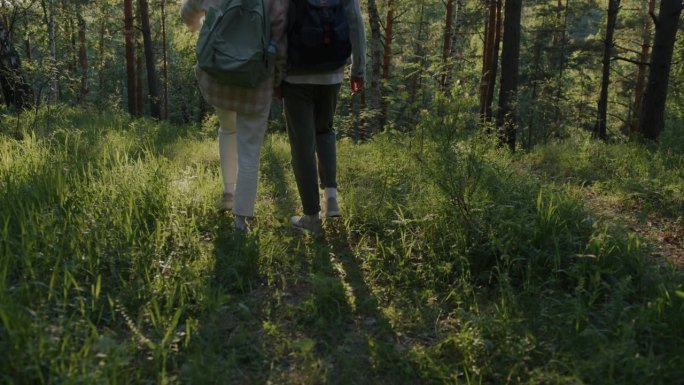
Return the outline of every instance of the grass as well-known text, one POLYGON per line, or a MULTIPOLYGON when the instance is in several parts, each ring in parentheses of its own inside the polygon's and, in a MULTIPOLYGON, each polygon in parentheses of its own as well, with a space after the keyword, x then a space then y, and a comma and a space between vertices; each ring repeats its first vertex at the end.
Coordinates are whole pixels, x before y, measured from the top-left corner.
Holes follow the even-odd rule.
POLYGON ((602 145, 580 138, 513 156, 482 139, 447 129, 426 115, 414 135, 386 133, 365 144, 339 142, 339 180, 344 218, 326 221, 324 239, 311 239, 290 230, 287 217, 298 210, 299 202, 289 164, 289 148, 284 134, 269 133, 263 148, 256 231, 244 237, 231 232, 230 217, 216 211, 220 185, 214 128, 136 122, 116 114, 54 107, 49 116, 4 117, 5 134, 0 134, 0 379, 7 384, 45 383, 324 384, 680 384, 684 375, 684 276, 676 260, 655 257, 653 240, 625 229, 619 217, 602 216, 586 197, 603 197, 639 215, 682 226, 682 152, 629 144, 602 145))

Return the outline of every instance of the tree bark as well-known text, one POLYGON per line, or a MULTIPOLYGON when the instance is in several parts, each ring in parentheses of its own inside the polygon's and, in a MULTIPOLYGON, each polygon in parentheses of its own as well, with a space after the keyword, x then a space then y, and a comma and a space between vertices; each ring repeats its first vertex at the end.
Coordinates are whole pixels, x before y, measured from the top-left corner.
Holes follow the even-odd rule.
MULTIPOLYGON (((497 5, 498 1, 490 1, 489 6, 489 11, 487 21, 485 25, 485 35, 483 47, 483 53, 482 72, 480 90, 480 105, 479 107, 480 117, 483 122, 487 121, 491 118, 491 114, 487 115, 488 108, 487 103, 489 99, 490 83, 494 82, 496 69, 493 68, 494 56, 498 54, 495 50, 495 40, 497 17, 497 5)), ((491 110, 491 105, 488 109, 491 110)))
POLYGON ((652 31, 652 20, 650 15, 654 13, 655 7, 655 0, 649 0, 647 12, 644 12, 643 17, 642 43, 641 50, 638 60, 637 79, 635 87, 633 104, 632 105, 632 113, 629 124, 630 137, 634 138, 638 132, 641 104, 646 82, 647 68, 647 63, 649 59, 651 37, 652 31))
POLYGON ((455 0, 447 0, 446 5, 445 20, 443 37, 442 60, 443 71, 440 78, 439 87, 442 92, 446 92, 446 81, 449 71, 449 67, 448 63, 450 58, 453 30, 453 24, 454 4, 455 0))
POLYGON ((606 120, 607 114, 608 89, 610 82, 610 65, 612 54, 612 48, 614 44, 614 39, 613 39, 616 22, 620 4, 620 0, 609 0, 606 31, 604 43, 601 89, 598 104, 597 120, 594 127, 594 136, 604 140, 607 140, 606 120))
POLYGON ((162 41, 163 63, 163 75, 164 79, 163 88, 163 119, 168 119, 168 87, 169 83, 168 74, 167 42, 166 33, 166 19, 165 6, 166 0, 161 0, 161 25, 162 41))
POLYGON ((144 95, 144 83, 143 76, 144 72, 143 53, 143 49, 139 37, 136 37, 136 72, 135 70, 136 78, 136 93, 135 97, 136 105, 137 116, 140 117, 144 116, 145 112, 144 95))
MULTIPOLYGON (((422 87, 421 75, 419 71, 413 70, 408 77, 408 97, 407 104, 409 111, 409 124, 412 129, 417 116, 416 100, 422 87)), ((423 43, 423 36, 426 22, 425 19, 425 5, 424 1, 421 1, 420 6, 419 18, 417 22, 417 30, 413 48, 413 54, 409 59, 412 65, 417 65, 423 61, 425 56, 425 47, 423 43)))
MULTIPOLYGON (((560 120, 563 115, 559 106, 560 101, 563 96, 563 78, 565 63, 566 37, 568 22, 568 0, 566 0, 563 11, 564 15, 560 37, 559 68, 559 73, 556 91, 556 100, 554 112, 557 125, 560 125, 560 120)), ((560 9, 561 6, 561 0, 557 2, 560 9)))
POLYGON ((124 0, 124 25, 126 66, 127 82, 127 89, 128 109, 130 116, 138 116, 138 112, 136 100, 137 90, 136 77, 136 73, 135 69, 136 65, 135 54, 135 32, 133 24, 134 23, 133 8, 132 0, 124 0))
POLYGON ((98 74, 98 94, 101 99, 104 94, 105 80, 105 69, 106 65, 105 56, 105 35, 107 30, 106 26, 106 22, 108 19, 109 14, 108 9, 105 5, 103 12, 103 16, 102 16, 99 34, 99 45, 98 49, 99 53, 98 74))
POLYGON ((505 12, 500 84, 498 109, 497 118, 497 127, 500 131, 501 145, 507 145, 511 151, 515 151, 516 133, 516 111, 517 95, 520 48, 520 25, 522 5, 522 0, 506 0, 505 5, 505 12))
POLYGON ((81 86, 79 99, 81 103, 85 103, 89 90, 89 74, 86 41, 87 24, 82 14, 81 3, 79 2, 77 7, 78 29, 78 37, 79 43, 78 56, 81 75, 81 86))
POLYGON ((489 89, 487 93, 486 107, 486 111, 485 113, 488 121, 491 121, 493 117, 492 105, 494 100, 495 89, 497 73, 499 66, 499 54, 502 36, 502 8, 503 0, 496 0, 496 26, 494 46, 494 52, 492 62, 492 81, 488 84, 489 89))
POLYGON ((382 56, 383 52, 382 43, 382 37, 378 9, 375 0, 368 0, 367 4, 371 34, 371 65, 370 88, 369 92, 370 98, 370 107, 372 111, 372 119, 369 119, 369 134, 383 129, 380 125, 382 119, 380 116, 382 95, 381 84, 380 80, 382 75, 382 56))
MULTIPOLYGON (((395 19, 394 12, 394 5, 393 0, 388 0, 387 5, 387 9, 383 43, 384 41, 382 72, 382 81, 381 85, 382 89, 382 94, 386 95, 390 93, 388 89, 389 85, 390 71, 392 55, 393 29, 395 19)), ((387 101, 383 98, 380 98, 380 104, 381 108, 378 126, 382 129, 386 123, 388 111, 387 101)))
POLYGON ((26 34, 24 42, 25 45, 26 57, 27 60, 30 64, 32 60, 32 46, 30 36, 27 34, 26 34))
POLYGON ((649 69, 648 82, 643 96, 639 126, 640 131, 645 138, 657 141, 665 123, 664 113, 668 87, 673 52, 679 20, 682 9, 682 0, 661 0, 655 30, 655 34, 649 69))
POLYGON ((449 39, 447 42, 447 29, 445 24, 444 48, 442 61, 444 67, 440 83, 441 92, 449 93, 451 89, 452 72, 454 68, 454 61, 456 54, 456 49, 458 33, 460 29, 460 25, 461 13, 463 9, 463 0, 450 0, 453 1, 451 13, 453 15, 446 20, 451 20, 451 25, 448 30, 449 32, 449 39))
POLYGON ((144 46, 145 57, 148 87, 148 98, 150 105, 150 113, 153 118, 160 119, 160 101, 157 83, 157 78, 150 26, 149 17, 149 8, 147 0, 138 0, 144 46))
POLYGON ((44 21, 47 27, 50 56, 50 93, 48 97, 48 102, 53 104, 56 103, 59 92, 57 77, 57 66, 55 34, 54 11, 54 0, 49 0, 49 9, 44 0, 41 1, 44 17, 44 21))
POLYGON ((387 9, 385 25, 384 44, 383 57, 382 74, 382 78, 385 80, 389 79, 390 75, 390 69, 392 53, 393 27, 394 21, 394 17, 393 0, 388 0, 387 5, 387 9))
POLYGON ((3 98, 8 108, 13 107, 19 110, 25 110, 32 106, 33 93, 29 84, 25 81, 21 71, 21 60, 10 39, 10 32, 3 19, 0 17, 0 86, 3 98))
MULTIPOLYGON (((493 0, 493 9, 489 9, 493 14, 494 20, 488 28, 493 28, 493 42, 490 42, 491 46, 489 49, 489 58, 488 69, 485 73, 483 65, 483 89, 481 89, 480 114, 482 122, 490 122, 493 117, 492 104, 493 104, 498 67, 499 53, 499 48, 501 43, 502 27, 502 17, 501 13, 502 5, 502 0, 493 0)), ((492 15, 491 12, 489 18, 491 19, 492 15)), ((491 33, 488 29, 487 33, 491 33)))

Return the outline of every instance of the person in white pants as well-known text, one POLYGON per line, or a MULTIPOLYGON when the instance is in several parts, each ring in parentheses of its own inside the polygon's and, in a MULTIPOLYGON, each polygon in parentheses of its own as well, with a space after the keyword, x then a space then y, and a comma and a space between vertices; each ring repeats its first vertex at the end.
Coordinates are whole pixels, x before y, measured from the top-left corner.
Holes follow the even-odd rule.
MULTIPOLYGON (((273 67, 269 77, 255 87, 242 87, 224 84, 198 67, 195 69, 200 91, 207 102, 214 107, 220 123, 219 134, 219 153, 223 186, 223 192, 220 208, 224 210, 232 210, 234 217, 234 227, 241 232, 249 230, 249 218, 253 217, 257 190, 260 148, 266 131, 269 111, 275 88, 279 90, 285 67, 287 41, 285 31, 288 1, 283 0, 265 0, 271 26, 271 43, 275 45, 276 53, 273 67)), ((181 17, 191 31, 196 31, 200 28, 206 11, 211 7, 219 10, 222 0, 183 0, 180 11, 181 17)))
POLYGON ((224 110, 217 108, 216 111, 220 124, 218 141, 221 173, 223 184, 223 190, 222 209, 226 210, 231 209, 235 217, 235 227, 241 230, 245 229, 247 225, 247 218, 253 217, 257 191, 260 150, 266 130, 269 111, 267 104, 262 110, 254 114, 238 114, 234 111, 224 110))

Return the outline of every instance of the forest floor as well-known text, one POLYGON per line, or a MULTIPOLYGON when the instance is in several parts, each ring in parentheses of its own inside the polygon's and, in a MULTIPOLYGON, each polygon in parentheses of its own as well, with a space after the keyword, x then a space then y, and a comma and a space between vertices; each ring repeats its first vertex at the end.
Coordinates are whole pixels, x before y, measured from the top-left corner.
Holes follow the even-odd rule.
POLYGON ((671 263, 679 269, 684 268, 684 225, 673 219, 655 212, 644 213, 644 211, 627 203, 619 197, 603 194, 588 187, 586 191, 586 208, 600 218, 622 227, 625 231, 637 233, 652 249, 654 257, 660 257, 662 263, 671 263))

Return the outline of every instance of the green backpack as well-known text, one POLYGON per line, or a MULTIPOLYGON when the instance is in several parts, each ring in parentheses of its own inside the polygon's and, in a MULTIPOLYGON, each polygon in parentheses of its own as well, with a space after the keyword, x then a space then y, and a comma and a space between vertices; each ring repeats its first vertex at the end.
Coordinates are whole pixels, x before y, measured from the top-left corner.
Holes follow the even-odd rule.
POLYGON ((265 0, 224 0, 218 9, 211 7, 206 12, 204 23, 199 35, 196 50, 199 68, 211 75, 220 83, 237 86, 254 88, 269 76, 275 53, 275 44, 270 44, 270 20, 264 4, 265 0))

